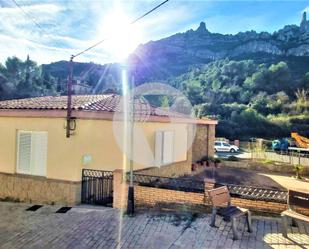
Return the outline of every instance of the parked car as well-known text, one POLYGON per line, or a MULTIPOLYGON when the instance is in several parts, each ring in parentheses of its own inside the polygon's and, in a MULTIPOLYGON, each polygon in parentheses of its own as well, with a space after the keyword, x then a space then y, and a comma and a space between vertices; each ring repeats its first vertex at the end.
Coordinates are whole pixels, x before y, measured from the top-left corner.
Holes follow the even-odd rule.
POLYGON ((237 152, 239 151, 239 147, 234 145, 231 145, 224 141, 215 141, 215 152, 230 152, 232 153, 237 152))

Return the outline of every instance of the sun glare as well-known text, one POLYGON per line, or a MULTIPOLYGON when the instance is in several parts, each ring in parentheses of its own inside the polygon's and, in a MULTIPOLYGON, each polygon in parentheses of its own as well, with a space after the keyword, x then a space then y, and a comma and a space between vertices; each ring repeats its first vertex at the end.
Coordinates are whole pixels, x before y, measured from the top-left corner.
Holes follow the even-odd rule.
POLYGON ((131 25, 132 20, 121 11, 119 10, 115 10, 105 15, 102 22, 102 26, 100 28, 100 37, 109 37, 105 44, 105 48, 116 61, 121 61, 125 60, 130 53, 142 42, 142 31, 140 25, 138 24, 131 25))

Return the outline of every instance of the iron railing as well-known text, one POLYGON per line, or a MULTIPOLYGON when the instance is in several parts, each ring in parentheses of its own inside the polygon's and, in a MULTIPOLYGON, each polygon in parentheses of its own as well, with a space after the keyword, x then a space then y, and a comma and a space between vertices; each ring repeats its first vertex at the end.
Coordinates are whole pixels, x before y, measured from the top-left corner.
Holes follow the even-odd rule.
POLYGON ((104 205, 108 206, 112 204, 113 200, 113 171, 105 171, 86 169, 82 169, 82 191, 81 202, 87 204, 100 205, 104 205))
MULTIPOLYGON (((204 181, 190 179, 185 177, 175 178, 164 177, 139 174, 134 174, 134 182, 138 184, 138 185, 152 187, 167 189, 176 190, 187 192, 204 193, 204 181)), ((245 198, 243 199, 259 200, 283 203, 287 203, 287 191, 274 189, 257 187, 251 186, 238 185, 226 183, 217 183, 215 187, 226 185, 228 188, 232 197, 245 198)))
POLYGON ((288 192, 284 190, 272 189, 268 188, 264 188, 252 186, 248 186, 231 184, 222 183, 219 183, 215 185, 218 186, 227 186, 229 190, 232 197, 236 197, 246 199, 256 200, 267 201, 282 203, 286 203, 287 201, 287 196, 288 192))

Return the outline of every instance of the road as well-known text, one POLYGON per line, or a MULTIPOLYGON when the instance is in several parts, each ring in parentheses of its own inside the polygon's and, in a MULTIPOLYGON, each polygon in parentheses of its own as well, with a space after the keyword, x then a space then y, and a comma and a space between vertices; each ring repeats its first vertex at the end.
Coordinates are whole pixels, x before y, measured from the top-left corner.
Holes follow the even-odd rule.
POLYGON ((242 159, 247 159, 251 158, 251 153, 243 150, 240 150, 242 151, 232 153, 230 152, 216 152, 215 154, 215 158, 227 158, 231 156, 235 156, 242 159))

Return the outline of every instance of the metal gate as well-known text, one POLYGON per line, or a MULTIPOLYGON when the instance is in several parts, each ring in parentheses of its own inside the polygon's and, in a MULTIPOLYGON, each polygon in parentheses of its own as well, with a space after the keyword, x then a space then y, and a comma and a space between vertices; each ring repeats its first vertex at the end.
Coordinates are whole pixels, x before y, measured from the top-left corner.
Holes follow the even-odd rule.
POLYGON ((82 169, 82 185, 81 202, 85 204, 99 205, 108 206, 112 206, 113 200, 113 171, 105 171, 86 169, 82 169))

